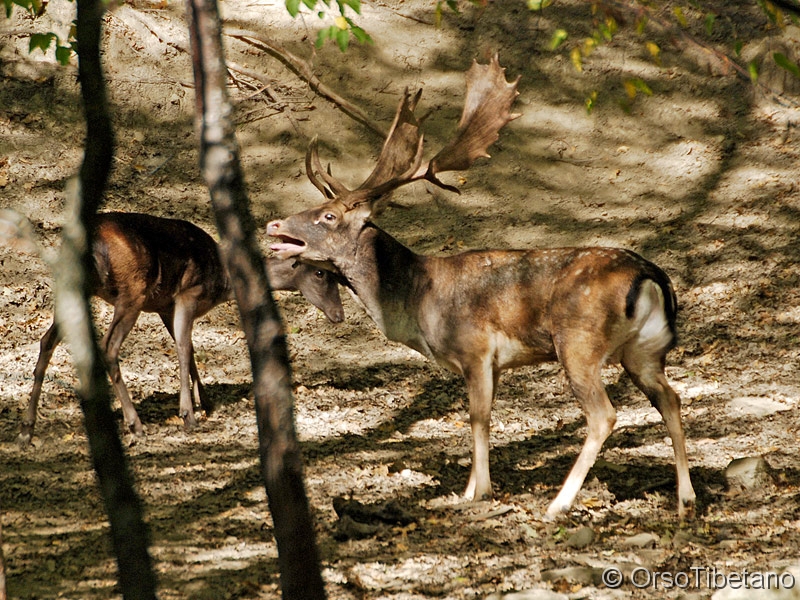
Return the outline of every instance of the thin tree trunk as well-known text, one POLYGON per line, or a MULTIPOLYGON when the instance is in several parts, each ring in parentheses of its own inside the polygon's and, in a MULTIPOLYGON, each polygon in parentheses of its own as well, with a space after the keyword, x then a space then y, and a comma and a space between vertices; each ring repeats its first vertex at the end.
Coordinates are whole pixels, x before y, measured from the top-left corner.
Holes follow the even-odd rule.
POLYGON ((110 525, 113 549, 117 558, 121 591, 126 600, 150 600, 156 597, 156 586, 147 545, 148 537, 139 500, 134 489, 110 404, 110 391, 91 319, 87 279, 91 244, 90 237, 97 209, 101 203, 112 161, 114 141, 108 109, 100 56, 101 27, 104 4, 102 0, 78 0, 76 37, 78 42, 79 76, 87 126, 85 153, 78 184, 69 186, 67 206, 70 212, 65 223, 61 250, 55 275, 56 293, 56 316, 70 348, 80 383, 79 393, 91 455, 110 525))
POLYGON ((0 600, 7 600, 6 583, 6 573, 4 556, 3 549, 2 525, 0 522, 0 600))
POLYGON ((230 273, 250 354, 253 376, 262 473, 274 524, 283 597, 292 600, 315 600, 325 598, 313 528, 303 481, 301 454, 295 433, 289 359, 283 326, 272 298, 263 260, 256 242, 254 222, 250 210, 239 160, 239 152, 230 116, 232 109, 226 91, 227 71, 222 49, 220 20, 215 0, 187 0, 196 94, 196 127, 199 133, 201 170, 209 188, 221 241, 223 259, 230 273))

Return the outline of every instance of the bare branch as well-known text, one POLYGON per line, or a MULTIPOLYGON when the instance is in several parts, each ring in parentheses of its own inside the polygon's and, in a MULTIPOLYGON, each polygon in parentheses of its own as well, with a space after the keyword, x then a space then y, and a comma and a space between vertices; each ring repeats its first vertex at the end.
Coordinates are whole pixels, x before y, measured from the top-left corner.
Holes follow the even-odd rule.
POLYGON ((386 132, 384 128, 370 119, 361 109, 339 95, 319 80, 308 62, 292 53, 281 46, 251 31, 235 29, 226 29, 225 34, 264 51, 277 59, 293 72, 307 82, 313 90, 340 107, 344 113, 364 125, 382 138, 386 138, 386 132))

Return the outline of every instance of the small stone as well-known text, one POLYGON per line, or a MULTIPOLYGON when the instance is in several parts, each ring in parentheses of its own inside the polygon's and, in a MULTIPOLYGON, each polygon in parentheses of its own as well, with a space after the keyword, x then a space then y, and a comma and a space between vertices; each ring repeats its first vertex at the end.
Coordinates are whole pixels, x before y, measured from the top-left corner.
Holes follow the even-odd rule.
POLYGON ((570 536, 565 543, 566 546, 571 548, 580 549, 587 547, 595 540, 595 532, 591 527, 585 526, 579 529, 570 536))
POLYGON ((770 488, 774 485, 772 469, 763 457, 746 457, 733 460, 727 467, 725 471, 726 480, 730 489, 742 491, 751 491, 759 489, 770 488))
POLYGON ((659 541, 659 537, 651 533, 641 533, 625 539, 620 542, 620 546, 627 548, 655 548, 659 541))
POLYGON ((557 581, 564 580, 571 583, 577 583, 583 585, 592 585, 599 581, 602 570, 586 566, 574 566, 557 569, 548 570, 540 572, 542 581, 557 581))

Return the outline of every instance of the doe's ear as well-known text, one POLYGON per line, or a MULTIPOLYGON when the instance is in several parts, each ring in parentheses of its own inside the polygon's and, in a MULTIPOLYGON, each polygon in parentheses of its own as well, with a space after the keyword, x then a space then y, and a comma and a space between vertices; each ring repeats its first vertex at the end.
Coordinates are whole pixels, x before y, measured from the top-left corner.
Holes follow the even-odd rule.
POLYGON ((390 193, 385 194, 376 200, 371 203, 370 211, 372 217, 377 217, 381 215, 391 204, 391 199, 394 193, 390 192, 390 193))

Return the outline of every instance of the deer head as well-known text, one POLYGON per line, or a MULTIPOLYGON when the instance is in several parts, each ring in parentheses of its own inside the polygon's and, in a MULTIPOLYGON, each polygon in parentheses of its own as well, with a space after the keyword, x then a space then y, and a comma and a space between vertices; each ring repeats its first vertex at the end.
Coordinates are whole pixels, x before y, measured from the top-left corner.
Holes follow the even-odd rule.
POLYGON ((421 90, 413 95, 406 90, 399 104, 391 127, 377 162, 369 177, 356 189, 349 189, 320 164, 316 137, 310 144, 306 157, 306 172, 311 182, 328 200, 321 205, 283 220, 268 223, 268 234, 282 241, 271 246, 279 258, 297 257, 304 261, 330 267, 345 257, 357 255, 359 234, 369 219, 380 214, 387 204, 390 193, 401 186, 423 179, 442 188, 458 192, 456 188, 439 181, 437 174, 445 171, 466 170, 480 157, 488 157, 487 148, 499 138, 499 129, 520 115, 510 113, 511 105, 518 94, 516 89, 519 78, 511 83, 506 81, 504 71, 495 55, 488 65, 473 64, 466 74, 466 95, 464 108, 454 138, 430 160, 423 161, 424 142, 421 127, 423 119, 418 119, 414 113, 421 96, 421 90))

